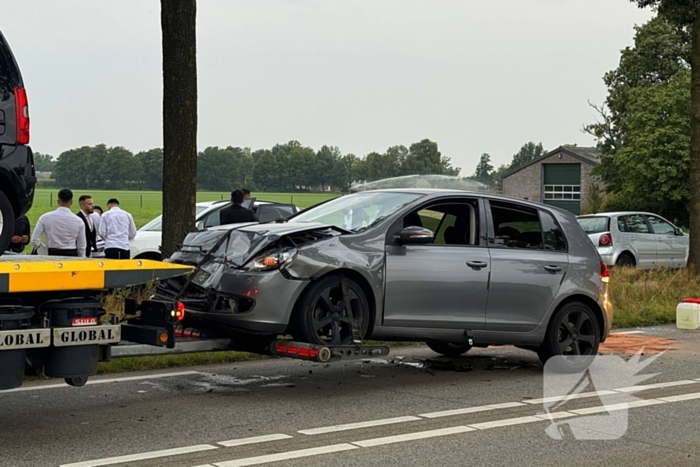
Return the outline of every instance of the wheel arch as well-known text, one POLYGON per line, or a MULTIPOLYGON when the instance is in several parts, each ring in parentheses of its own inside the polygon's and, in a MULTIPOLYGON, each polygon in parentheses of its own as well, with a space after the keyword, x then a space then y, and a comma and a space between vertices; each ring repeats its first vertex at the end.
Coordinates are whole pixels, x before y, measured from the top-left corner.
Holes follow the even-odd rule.
POLYGON ((134 259, 140 259, 158 261, 162 261, 162 254, 151 251, 146 251, 140 253, 133 258, 134 259))
POLYGON ((636 266, 637 264, 638 266, 638 261, 637 256, 632 250, 628 249, 625 249, 619 253, 615 259, 615 264, 616 264, 620 257, 624 256, 625 255, 630 256, 634 261, 636 266))
POLYGON ((15 214, 15 218, 17 218, 20 211, 19 200, 17 196, 17 192, 13 189, 14 185, 12 181, 6 171, 0 165, 0 189, 5 195, 8 199, 10 203, 15 214))

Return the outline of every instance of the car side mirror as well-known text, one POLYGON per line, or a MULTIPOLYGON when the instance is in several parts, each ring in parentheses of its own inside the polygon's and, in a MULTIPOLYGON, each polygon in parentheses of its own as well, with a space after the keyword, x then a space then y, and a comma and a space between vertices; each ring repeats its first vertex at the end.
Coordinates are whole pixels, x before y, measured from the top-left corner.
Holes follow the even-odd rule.
POLYGON ((404 228, 396 238, 397 243, 402 245, 419 244, 429 244, 433 242, 434 238, 433 232, 427 228, 415 226, 411 226, 404 228))
POLYGON ((197 230, 204 230, 204 223, 203 221, 199 221, 197 222, 196 222, 195 226, 197 230))
POLYGON ((678 236, 682 236, 684 235, 683 231, 679 228, 676 227, 675 230, 675 234, 678 236))

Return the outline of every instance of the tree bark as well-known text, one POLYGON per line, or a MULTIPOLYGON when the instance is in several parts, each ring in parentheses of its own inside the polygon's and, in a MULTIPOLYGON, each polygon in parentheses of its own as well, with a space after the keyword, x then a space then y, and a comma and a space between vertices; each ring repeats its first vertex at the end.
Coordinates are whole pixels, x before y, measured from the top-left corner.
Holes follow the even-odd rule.
POLYGON ((195 229, 195 217, 197 161, 197 74, 196 51, 196 0, 161 0, 162 52, 163 86, 163 190, 162 247, 167 255, 172 254, 188 233, 195 229))
POLYGON ((692 26, 691 49, 691 132, 690 165, 690 236, 689 265, 700 275, 700 17, 696 16, 692 26))

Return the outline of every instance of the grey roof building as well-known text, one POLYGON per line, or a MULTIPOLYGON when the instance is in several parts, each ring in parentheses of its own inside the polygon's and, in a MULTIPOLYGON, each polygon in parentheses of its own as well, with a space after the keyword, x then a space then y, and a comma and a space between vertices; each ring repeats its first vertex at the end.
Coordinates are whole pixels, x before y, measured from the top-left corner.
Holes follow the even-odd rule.
POLYGON ((580 214, 582 209, 582 203, 586 198, 593 180, 591 172, 600 162, 600 153, 596 148, 584 147, 561 146, 524 165, 505 174, 503 178, 502 189, 504 195, 544 203, 565 209, 576 214, 580 214))

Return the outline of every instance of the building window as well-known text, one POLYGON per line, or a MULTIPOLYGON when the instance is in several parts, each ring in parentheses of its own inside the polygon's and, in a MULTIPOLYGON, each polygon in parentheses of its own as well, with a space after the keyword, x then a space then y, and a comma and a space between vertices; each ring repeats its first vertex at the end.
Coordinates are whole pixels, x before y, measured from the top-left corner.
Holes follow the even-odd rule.
POLYGON ((580 200, 580 185, 545 185, 544 190, 544 200, 580 200))

